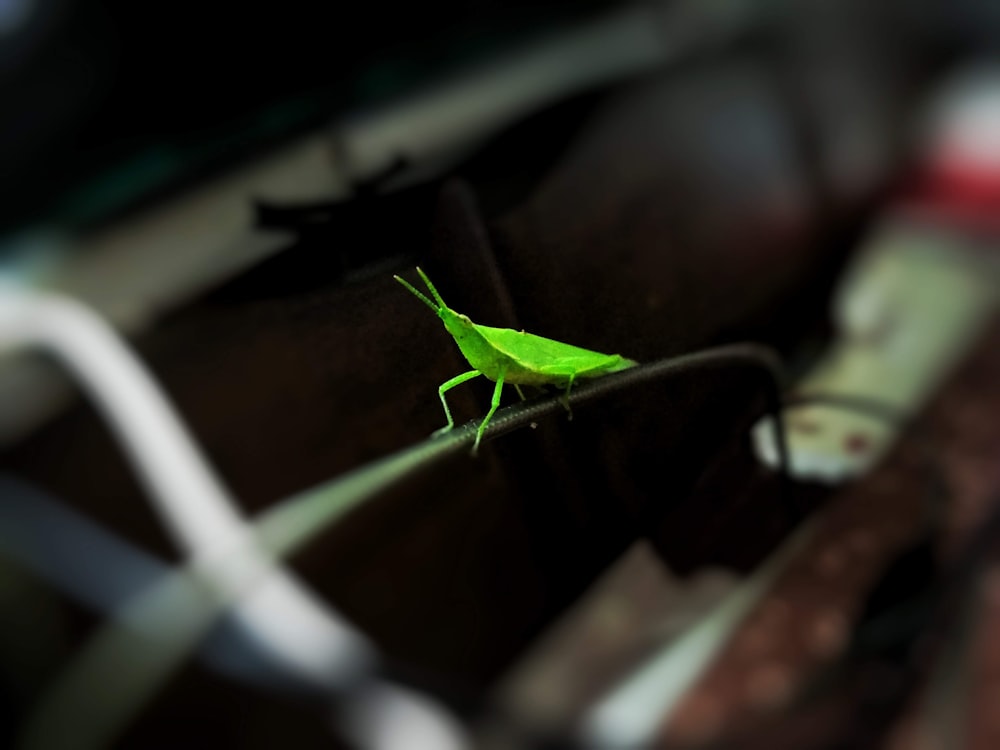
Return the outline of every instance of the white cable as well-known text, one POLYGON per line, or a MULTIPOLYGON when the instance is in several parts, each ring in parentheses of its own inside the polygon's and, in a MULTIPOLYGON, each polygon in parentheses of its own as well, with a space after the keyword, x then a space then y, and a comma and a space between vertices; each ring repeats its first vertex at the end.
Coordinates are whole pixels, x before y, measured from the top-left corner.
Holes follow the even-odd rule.
MULTIPOLYGON (((212 555, 215 550, 239 545, 251 532, 148 372, 104 321, 84 305, 62 296, 34 291, 7 283, 0 287, 0 346, 36 345, 49 351, 80 379, 117 434, 173 536, 191 557, 212 555)), ((347 657, 367 648, 360 637, 285 571, 274 567, 274 573, 239 603, 238 614, 243 623, 301 677, 328 687, 347 657)), ((224 591, 231 588, 239 571, 231 568, 215 568, 221 577, 214 580, 224 591)))
MULTIPOLYGON (((96 313, 80 303, 59 294, 39 292, 5 280, 0 282, 0 348, 38 346, 55 356, 79 378, 120 439, 165 523, 192 560, 215 559, 208 582, 217 598, 230 599, 234 591, 245 591, 234 605, 234 616, 296 675, 326 689, 344 686, 371 664, 372 650, 366 639, 261 550, 251 526, 246 523, 149 373, 112 329, 96 313), (240 548, 244 553, 233 557, 234 565, 218 564, 220 552, 240 548), (247 592, 247 578, 257 579, 247 592)), ((426 723, 440 723, 445 734, 451 734, 450 722, 439 708, 420 705, 409 712, 426 723)))
POLYGON ((0 347, 37 346, 49 351, 79 378, 107 418, 138 469, 139 475, 179 543, 191 554, 243 536, 245 526, 221 486, 194 447, 190 437, 142 365, 132 356, 113 331, 91 310, 65 297, 34 291, 5 282, 0 285, 0 347))

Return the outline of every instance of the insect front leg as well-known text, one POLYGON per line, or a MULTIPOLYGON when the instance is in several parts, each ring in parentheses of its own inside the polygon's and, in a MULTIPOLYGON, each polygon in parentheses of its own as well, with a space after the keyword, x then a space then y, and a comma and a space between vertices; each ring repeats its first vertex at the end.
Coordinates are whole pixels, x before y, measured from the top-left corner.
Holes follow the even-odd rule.
POLYGON ((439 396, 445 412, 447 420, 447 425, 432 434, 437 435, 446 433, 454 427, 454 421, 445 398, 445 393, 449 390, 481 374, 479 370, 473 370, 457 376, 447 381, 438 388, 439 396))
POLYGON ((488 424, 499 405, 505 377, 505 370, 501 369, 498 374, 491 404, 491 408, 481 423, 478 429, 475 443, 472 452, 474 456, 477 452, 482 436, 488 424))

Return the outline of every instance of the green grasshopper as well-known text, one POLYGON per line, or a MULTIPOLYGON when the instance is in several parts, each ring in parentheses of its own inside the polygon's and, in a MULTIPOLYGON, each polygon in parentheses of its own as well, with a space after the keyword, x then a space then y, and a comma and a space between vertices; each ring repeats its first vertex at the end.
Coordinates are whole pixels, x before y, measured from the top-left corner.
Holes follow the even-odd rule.
POLYGON ((417 266, 417 271, 433 297, 434 302, 398 275, 393 277, 436 313, 458 345, 464 357, 474 369, 452 378, 440 386, 438 392, 449 424, 434 434, 446 433, 454 427, 454 421, 445 397, 447 391, 481 374, 496 383, 490 409, 478 427, 473 453, 477 452, 483 433, 498 407, 502 389, 505 383, 514 385, 521 399, 525 398, 520 385, 540 386, 551 385, 565 388, 566 397, 576 380, 595 378, 636 366, 637 362, 621 356, 600 353, 513 329, 487 327, 473 323, 466 315, 458 313, 447 306, 425 273, 417 266))

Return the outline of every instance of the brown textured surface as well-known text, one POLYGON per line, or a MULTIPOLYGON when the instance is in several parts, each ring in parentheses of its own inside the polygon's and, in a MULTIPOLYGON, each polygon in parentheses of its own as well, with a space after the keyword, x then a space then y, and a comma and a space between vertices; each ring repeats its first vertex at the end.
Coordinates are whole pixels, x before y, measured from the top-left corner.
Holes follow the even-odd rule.
MULTIPOLYGON (((949 489, 937 546, 942 564, 955 557, 975 525, 989 509, 986 502, 1000 491, 1000 424, 993 415, 1000 413, 1000 394, 995 387, 1000 375, 1000 324, 995 324, 889 456, 872 475, 836 495, 821 514, 816 534, 752 613, 683 703, 662 736, 668 741, 683 743, 745 728, 783 708, 818 668, 840 654, 870 589, 893 556, 920 529, 928 495, 928 459, 938 464, 949 489), (933 450, 929 457, 924 450, 924 438, 933 450)), ((983 593, 982 619, 976 623, 976 655, 969 688, 970 740, 972 747, 988 747, 997 730, 994 699, 998 693, 995 638, 985 638, 996 618, 996 577, 983 593)), ((892 741, 894 750, 924 747, 919 713, 927 707, 916 698, 911 707, 918 715, 902 719, 892 741)), ((823 746, 824 725, 818 720, 811 735, 806 728, 801 747, 823 746)), ((947 638, 962 638, 961 632, 952 631, 947 638)))
POLYGON ((976 604, 978 605, 977 617, 972 635, 972 647, 969 655, 970 671, 967 687, 968 703, 965 716, 969 750, 989 750, 1000 747, 1000 649, 996 633, 1000 632, 1000 566, 993 564, 985 573, 980 583, 976 604))

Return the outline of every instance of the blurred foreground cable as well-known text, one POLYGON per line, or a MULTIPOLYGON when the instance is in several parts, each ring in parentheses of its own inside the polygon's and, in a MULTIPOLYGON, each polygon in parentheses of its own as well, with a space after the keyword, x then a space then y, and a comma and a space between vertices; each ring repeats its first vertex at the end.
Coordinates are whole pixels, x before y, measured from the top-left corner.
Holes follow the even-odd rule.
MULTIPOLYGON (((159 683, 159 679, 179 662, 189 644, 176 654, 170 648, 152 648, 140 635, 162 616, 171 622, 187 611, 205 627, 195 629, 200 635, 213 623, 219 611, 214 607, 190 606, 201 597, 233 608, 242 625, 297 678, 327 691, 350 686, 369 670, 375 658, 366 639, 301 585, 266 554, 147 371, 112 330, 90 309, 64 296, 34 291, 11 281, 0 283, 0 349, 31 346, 50 352, 78 377, 114 430, 173 535, 189 555, 196 577, 174 576, 168 583, 172 596, 163 596, 159 585, 135 598, 162 606, 130 607, 137 626, 135 652, 140 657, 130 675, 116 675, 120 690, 95 690, 91 684, 92 704, 84 711, 70 699, 85 694, 73 680, 59 681, 24 728, 23 747, 99 747, 111 740, 139 703, 159 683)), ((420 718, 423 724, 438 726, 440 739, 459 747, 450 719, 424 700, 397 715, 420 718)), ((114 639, 94 651, 94 666, 128 663, 114 657, 114 639)), ((393 692, 392 708, 406 702, 406 694, 393 692)), ((95 674, 84 668, 75 674, 92 678, 95 674)))
MULTIPOLYGON (((128 603, 145 590, 158 587, 175 572, 169 565, 108 531, 37 487, 16 477, 0 474, 0 556, 11 559, 51 584, 76 601, 108 617, 114 618, 125 612, 128 603)), ((227 611, 202 642, 201 655, 211 667, 230 676, 269 688, 300 687, 282 666, 261 649, 237 618, 227 611)), ((159 630, 143 635, 152 640, 168 637, 174 621, 166 619, 151 624, 159 630)))

